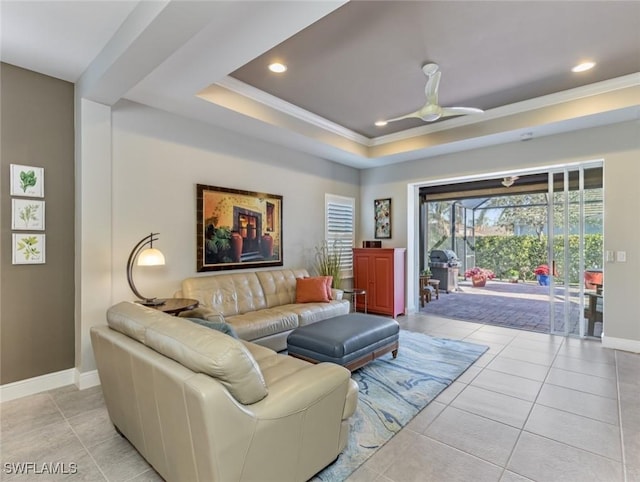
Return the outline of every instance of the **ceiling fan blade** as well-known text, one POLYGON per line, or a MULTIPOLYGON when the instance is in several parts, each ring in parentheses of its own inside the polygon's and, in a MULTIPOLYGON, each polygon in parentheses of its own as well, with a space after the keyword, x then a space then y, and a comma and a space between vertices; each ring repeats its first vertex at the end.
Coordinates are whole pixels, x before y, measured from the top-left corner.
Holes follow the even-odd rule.
POLYGON ((428 76, 428 80, 425 89, 425 94, 428 104, 437 105, 438 103, 438 90, 441 76, 441 72, 438 71, 433 74, 428 76))
POLYGON ((420 111, 416 111, 402 116, 386 120, 386 122, 392 122, 408 118, 421 118, 420 113, 420 111))
POLYGON ((464 115, 477 114, 483 113, 485 112, 481 109, 469 107, 442 107, 442 113, 441 117, 464 115))
MULTIPOLYGON (((426 104, 417 111, 384 121, 387 123, 409 118, 418 118, 426 122, 433 122, 443 117, 484 113, 482 109, 467 107, 449 107, 443 108, 438 103, 438 92, 441 75, 438 64, 432 63, 428 63, 422 66, 423 73, 427 76, 427 82, 425 88, 426 104)), ((377 125, 383 125, 378 122, 377 125)))

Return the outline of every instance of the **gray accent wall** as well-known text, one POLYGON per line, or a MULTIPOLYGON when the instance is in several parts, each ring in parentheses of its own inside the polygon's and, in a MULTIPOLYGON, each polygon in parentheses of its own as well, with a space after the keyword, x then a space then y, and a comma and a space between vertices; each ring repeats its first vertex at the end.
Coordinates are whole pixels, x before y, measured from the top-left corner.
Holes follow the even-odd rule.
POLYGON ((0 197, 1 252, 0 265, 0 385, 73 368, 75 364, 74 357, 74 84, 10 65, 3 62, 0 66, 1 131, 0 154, 1 162, 0 197), (46 236, 46 263, 35 265, 12 265, 11 199, 10 192, 10 163, 44 167, 45 232, 46 236))

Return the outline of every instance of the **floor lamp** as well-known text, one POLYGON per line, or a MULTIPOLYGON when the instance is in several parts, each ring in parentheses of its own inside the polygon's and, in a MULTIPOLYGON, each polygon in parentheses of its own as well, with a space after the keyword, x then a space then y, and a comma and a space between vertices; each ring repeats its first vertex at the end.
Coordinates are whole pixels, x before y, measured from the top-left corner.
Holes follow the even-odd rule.
POLYGON ((133 292, 141 301, 136 302, 146 306, 157 306, 165 303, 165 299, 151 298, 143 296, 137 289, 133 281, 133 264, 137 261, 137 266, 154 266, 165 265, 165 258, 161 251, 153 247, 153 242, 158 240, 159 233, 153 233, 144 237, 133 249, 127 261, 127 279, 130 287, 133 292))

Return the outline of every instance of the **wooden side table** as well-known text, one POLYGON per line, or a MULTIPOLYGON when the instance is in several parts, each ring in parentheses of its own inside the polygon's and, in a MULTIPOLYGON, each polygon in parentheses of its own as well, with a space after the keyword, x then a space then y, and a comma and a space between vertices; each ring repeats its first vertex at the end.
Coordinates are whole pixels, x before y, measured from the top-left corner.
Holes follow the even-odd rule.
POLYGON ((183 311, 191 310, 196 308, 199 304, 198 300, 193 299, 177 298, 166 298, 163 304, 154 306, 151 307, 153 308, 166 313, 176 315, 183 311))
POLYGON ((425 304, 431 301, 431 292, 428 287, 434 288, 435 295, 436 299, 439 299, 439 288, 440 280, 426 276, 420 276, 419 281, 419 285, 420 303, 423 308, 425 304))
POLYGON ((428 285, 434 288, 435 290, 436 299, 439 299, 439 288, 440 280, 438 279, 428 279, 427 281, 428 285))
POLYGON ((423 308, 425 304, 430 302, 430 293, 427 288, 430 278, 427 276, 419 276, 419 288, 420 304, 423 308))

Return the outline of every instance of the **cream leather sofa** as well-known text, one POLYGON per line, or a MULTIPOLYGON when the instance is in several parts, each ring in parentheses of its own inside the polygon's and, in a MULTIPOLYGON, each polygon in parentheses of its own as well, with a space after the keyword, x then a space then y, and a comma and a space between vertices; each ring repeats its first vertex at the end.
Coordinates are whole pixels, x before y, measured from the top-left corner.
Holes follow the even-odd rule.
POLYGON ((181 316, 202 318, 214 321, 223 321, 229 323, 241 339, 259 344, 277 351, 286 350, 286 338, 291 331, 298 327, 325 319, 347 314, 349 310, 349 301, 342 299, 342 290, 332 290, 334 299, 327 303, 296 303, 296 278, 308 277, 309 273, 304 268, 290 270, 274 270, 211 275, 185 279, 182 284, 182 290, 176 296, 199 300, 200 305, 196 310, 181 313, 181 316))
POLYGON ((332 462, 346 446, 349 419, 357 405, 357 385, 343 367, 328 363, 314 365, 255 344, 239 340, 189 321, 129 302, 122 302, 110 308, 107 314, 108 325, 91 328, 91 338, 107 408, 112 422, 164 479, 171 481, 262 481, 305 481, 332 462))

